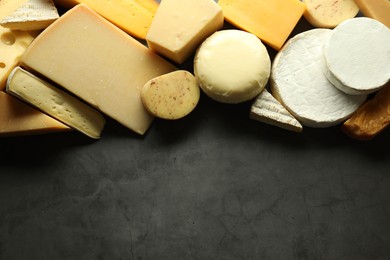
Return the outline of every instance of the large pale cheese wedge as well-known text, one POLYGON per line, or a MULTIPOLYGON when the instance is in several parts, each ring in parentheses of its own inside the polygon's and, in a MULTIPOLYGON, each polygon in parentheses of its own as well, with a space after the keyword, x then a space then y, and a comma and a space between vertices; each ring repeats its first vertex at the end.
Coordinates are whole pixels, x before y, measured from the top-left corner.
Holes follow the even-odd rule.
POLYGON ((94 139, 99 139, 105 124, 105 119, 99 112, 74 97, 17 66, 10 75, 7 82, 6 92, 30 104, 45 113, 76 130, 77 130, 94 139))
POLYGON ((355 1, 359 8, 362 13, 366 16, 377 20, 381 22, 387 26, 389 29, 390 27, 390 1, 386 0, 355 0, 355 1))
POLYGON ((24 52, 33 40, 35 38, 26 32, 17 31, 13 31, 7 28, 0 26, 0 91, 5 88, 6 81, 8 76, 14 68, 18 64, 21 57, 24 52))
POLYGON ((221 8, 212 0, 163 0, 160 5, 146 37, 149 48, 166 57, 180 64, 184 62, 191 54, 193 54, 202 41, 216 31, 222 28, 224 19, 221 8))
POLYGON ((390 83, 387 86, 377 92, 372 99, 368 100, 365 104, 344 123, 341 128, 347 135, 353 138, 360 140, 368 140, 372 139, 379 134, 385 130, 390 124, 390 83))
POLYGON ((297 35, 290 39, 276 56, 272 65, 271 80, 271 92, 302 125, 310 127, 329 127, 340 123, 346 119, 354 112, 355 112, 366 99, 366 95, 349 95, 341 91, 332 85, 327 79, 323 72, 324 68, 323 58, 323 48, 324 44, 332 34, 332 30, 328 29, 312 29, 297 35))
POLYGON ((82 3, 86 4, 95 11, 114 24, 131 35, 140 39, 145 39, 146 36, 158 7, 158 3, 154 0, 79 0, 53 0, 57 4, 69 8, 82 3))
POLYGON ((271 63, 269 55, 267 50, 263 43, 253 34, 244 31, 231 29, 233 30, 224 30, 216 32, 206 39, 198 49, 194 59, 194 72, 201 89, 210 97, 215 100, 220 102, 233 104, 240 103, 250 100, 257 96, 264 88, 269 79, 271 63))
POLYGON ((355 17, 358 13, 359 9, 354 0, 345 0, 341 1, 337 0, 302 0, 306 5, 306 9, 304 15, 307 21, 311 24, 316 27, 327 28, 333 28, 342 22, 348 19, 355 17))
POLYGON ((0 136, 9 136, 26 135, 41 134, 55 132, 60 132, 71 131, 71 128, 65 125, 25 103, 0 90, 0 136))
POLYGON ((0 20, 6 17, 11 14, 16 10, 23 4, 27 2, 29 0, 1 0, 0 3, 0 20))
POLYGON ((153 118, 145 109, 142 103, 140 95, 141 89, 146 82, 155 77, 172 71, 176 68, 127 34, 103 18, 85 5, 81 4, 73 8, 62 16, 39 35, 25 53, 22 60, 22 65, 43 75, 82 99, 94 107, 138 134, 144 134, 150 126, 153 118))
POLYGON ((280 49, 298 22, 303 14, 305 9, 305 4, 297 0, 219 0, 218 3, 222 8, 226 20, 239 28, 243 29, 256 35, 264 42, 276 50, 280 49))
POLYGON ((327 77, 335 86, 346 93, 355 95, 368 94, 372 93, 378 90, 390 80, 390 29, 381 23, 371 18, 361 17, 347 20, 334 29, 332 34, 324 46, 324 57, 327 68, 325 71, 327 77))
POLYGON ((251 107, 249 118, 268 124, 282 128, 288 130, 296 132, 302 132, 303 128, 301 124, 296 120, 294 116, 285 109, 282 104, 275 99, 265 88, 258 96, 251 107))
POLYGON ((59 18, 58 12, 55 6, 51 0, 30 0, 23 4, 16 10, 11 14, 0 21, 0 24, 5 27, 14 30, 21 30, 25 31, 32 30, 40 30, 44 29, 54 21, 59 18))

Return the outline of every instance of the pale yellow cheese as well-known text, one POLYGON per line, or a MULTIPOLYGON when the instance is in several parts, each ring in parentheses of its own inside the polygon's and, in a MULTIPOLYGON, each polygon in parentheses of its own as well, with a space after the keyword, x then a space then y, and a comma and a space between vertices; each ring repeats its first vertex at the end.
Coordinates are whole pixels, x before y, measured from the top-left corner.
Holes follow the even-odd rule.
POLYGON ((0 91, 0 136, 8 136, 25 135, 40 134, 52 132, 58 132, 71 131, 71 128, 50 117, 29 105, 21 101, 2 91, 0 91))
POLYGON ((0 26, 0 91, 4 89, 7 78, 10 73, 13 69, 18 63, 22 55, 31 42, 35 38, 26 32, 17 31, 13 31, 7 28, 0 26))
POLYGON ((22 65, 38 72, 79 97, 97 109, 139 134, 144 134, 154 118, 147 112, 142 103, 140 93, 142 87, 149 80, 155 77, 172 71, 176 68, 127 34, 100 16, 82 3, 68 11, 38 36, 26 52, 22 60, 22 65))
POLYGON ((0 20, 7 16, 11 14, 16 10, 23 4, 27 2, 29 0, 1 0, 0 3, 0 20))
POLYGON ((195 52, 196 48, 200 45, 203 40, 222 27, 224 19, 222 9, 212 0, 165 0, 161 2, 146 38, 149 48, 166 57, 180 64, 184 62, 189 56, 195 52))
POLYGON ((105 124, 105 119, 99 112, 72 96, 19 67, 16 67, 10 75, 7 82, 6 92, 28 103, 74 129, 79 131, 92 138, 96 139, 100 138, 103 129, 105 124))
POLYGON ((362 13, 366 16, 377 20, 384 24, 389 28, 390 28, 390 1, 388 0, 355 0, 355 1, 362 13))

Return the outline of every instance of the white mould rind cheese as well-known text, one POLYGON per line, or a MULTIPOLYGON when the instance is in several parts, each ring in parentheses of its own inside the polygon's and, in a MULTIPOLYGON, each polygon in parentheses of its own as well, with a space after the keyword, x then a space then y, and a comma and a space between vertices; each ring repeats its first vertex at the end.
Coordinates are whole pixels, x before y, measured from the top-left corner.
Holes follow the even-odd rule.
POLYGON ((331 29, 313 29, 297 35, 290 39, 276 56, 272 67, 271 80, 271 91, 278 101, 282 103, 292 115, 296 117, 301 124, 305 126, 318 128, 329 127, 340 123, 349 117, 353 112, 357 110, 366 99, 366 95, 349 95, 341 91, 332 85, 327 79, 323 72, 324 68, 323 55, 323 46, 332 33, 331 29))

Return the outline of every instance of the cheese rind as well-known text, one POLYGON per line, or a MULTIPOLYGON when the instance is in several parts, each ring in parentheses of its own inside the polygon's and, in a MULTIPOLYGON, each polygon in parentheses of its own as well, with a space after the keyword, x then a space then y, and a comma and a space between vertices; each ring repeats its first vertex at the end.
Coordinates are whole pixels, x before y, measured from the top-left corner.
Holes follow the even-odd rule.
POLYGON ((10 136, 29 135, 71 131, 71 128, 65 125, 27 104, 8 94, 3 91, 0 91, 0 136, 3 137, 10 136))
POLYGON ((296 120, 294 116, 285 109, 282 104, 275 99, 265 88, 258 96, 251 107, 249 118, 268 124, 282 128, 288 130, 296 132, 302 132, 303 128, 301 124, 296 120))
POLYGON ((361 17, 347 20, 334 29, 332 34, 327 41, 324 47, 324 57, 327 68, 326 74, 329 80, 338 88, 346 93, 354 95, 369 94, 378 90, 387 83, 390 79, 390 29, 381 23, 371 18, 361 17))
POLYGON ((377 20, 384 24, 389 28, 390 28, 390 1, 386 0, 355 0, 355 1, 363 15, 377 20))
POLYGON ((149 50, 139 42, 100 16, 85 5, 81 4, 73 8, 62 16, 39 35, 23 56, 22 65, 43 75, 74 94, 105 114, 137 133, 144 134, 154 118, 147 112, 142 103, 140 93, 142 87, 150 79, 177 69, 162 58, 149 50))
POLYGON ((332 34, 332 30, 328 29, 313 29, 297 35, 290 39, 276 56, 272 65, 271 80, 271 91, 277 100, 282 103, 291 114, 304 126, 321 128, 328 127, 341 123, 360 107, 360 105, 367 99, 365 95, 354 96, 346 94, 335 87, 329 82, 323 72, 324 68, 323 55, 323 45, 332 34))
POLYGON ((161 2, 146 37, 149 48, 179 64, 183 63, 188 57, 194 53, 196 49, 201 43, 205 39, 223 26, 224 19, 221 8, 212 0, 165 0, 161 2))
POLYGON ((74 97, 46 82, 17 66, 10 75, 7 82, 6 92, 30 104, 40 110, 74 129, 79 131, 92 138, 99 139, 105 124, 105 119, 100 113, 74 97))
POLYGON ((241 103, 252 99, 258 95, 264 88, 269 78, 271 65, 270 58, 267 50, 263 43, 253 34, 239 30, 224 30, 216 32, 204 41, 197 51, 194 61, 194 73, 201 88, 208 96, 217 101, 225 103, 241 103))

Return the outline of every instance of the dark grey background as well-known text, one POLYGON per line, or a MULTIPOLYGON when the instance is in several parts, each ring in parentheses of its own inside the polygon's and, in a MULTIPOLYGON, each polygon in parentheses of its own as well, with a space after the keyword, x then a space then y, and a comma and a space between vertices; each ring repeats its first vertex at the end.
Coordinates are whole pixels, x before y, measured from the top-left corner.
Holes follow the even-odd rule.
MULTIPOLYGON (((145 136, 140 137, 109 119, 101 140, 92 141, 76 132, 51 135, 0 139, 0 259, 126 259, 135 260, 160 259, 390 259, 390 130, 386 131, 372 141, 358 142, 347 137, 336 127, 321 129, 305 128, 302 134, 293 133, 248 119, 250 102, 238 105, 227 105, 215 102, 202 94, 198 107, 186 118, 176 121, 156 120, 145 136)), ((302 18, 293 34, 311 28, 302 18)), ((183 68, 192 69, 190 60, 183 68)), ((270 50, 272 58, 276 52, 270 50)))

